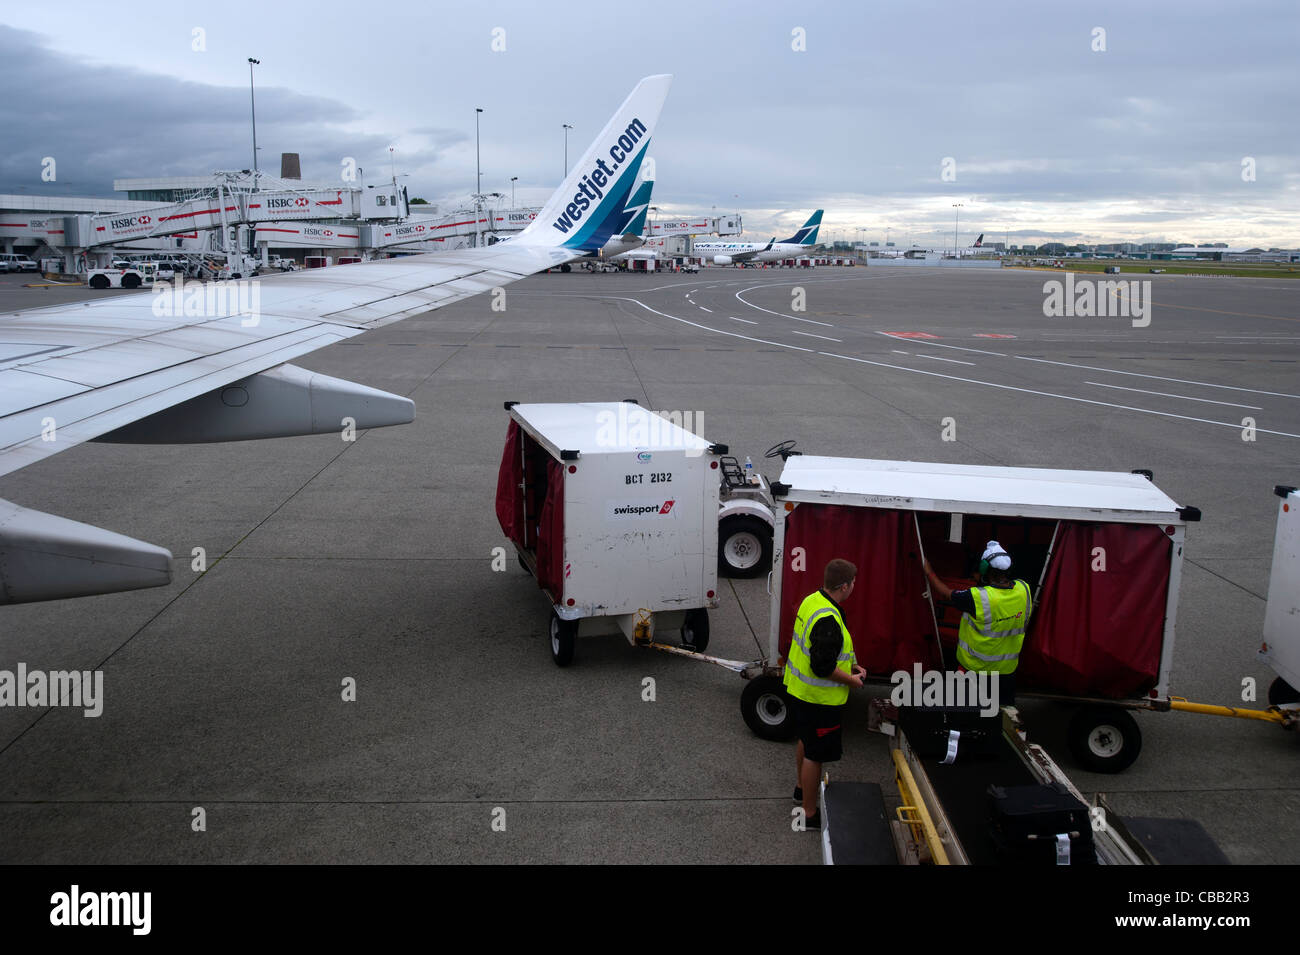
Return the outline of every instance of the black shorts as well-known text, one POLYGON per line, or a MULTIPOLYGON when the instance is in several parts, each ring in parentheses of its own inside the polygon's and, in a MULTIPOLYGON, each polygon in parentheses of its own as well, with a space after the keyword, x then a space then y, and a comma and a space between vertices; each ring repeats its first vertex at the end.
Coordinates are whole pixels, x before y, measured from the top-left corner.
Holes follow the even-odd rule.
POLYGON ((842 705, 829 705, 810 703, 794 697, 790 697, 796 732, 803 744, 805 758, 821 763, 839 761, 842 755, 842 718, 846 707, 842 705))

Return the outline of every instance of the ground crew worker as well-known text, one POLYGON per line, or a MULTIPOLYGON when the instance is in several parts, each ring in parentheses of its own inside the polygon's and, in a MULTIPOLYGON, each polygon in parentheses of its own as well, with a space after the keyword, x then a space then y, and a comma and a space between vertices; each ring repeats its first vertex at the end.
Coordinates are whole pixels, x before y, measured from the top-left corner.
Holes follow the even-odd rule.
POLYGON ((1028 583, 1011 577, 1011 558, 997 541, 988 541, 980 562, 980 579, 985 585, 955 592, 936 576, 927 560, 923 566, 936 597, 952 603, 962 611, 957 651, 959 670, 998 673, 998 700, 1000 705, 1013 703, 1015 698, 1015 673, 1032 607, 1031 593, 1028 583))
POLYGON ((857 568, 847 560, 833 559, 825 567, 822 589, 804 599, 796 614, 793 635, 784 670, 784 684, 791 699, 792 716, 799 739, 796 750, 796 785, 793 799, 802 805, 806 829, 820 830, 821 821, 817 803, 822 764, 842 758, 842 713, 851 688, 861 688, 866 671, 856 663, 851 637, 842 617, 842 604, 853 592, 857 568))

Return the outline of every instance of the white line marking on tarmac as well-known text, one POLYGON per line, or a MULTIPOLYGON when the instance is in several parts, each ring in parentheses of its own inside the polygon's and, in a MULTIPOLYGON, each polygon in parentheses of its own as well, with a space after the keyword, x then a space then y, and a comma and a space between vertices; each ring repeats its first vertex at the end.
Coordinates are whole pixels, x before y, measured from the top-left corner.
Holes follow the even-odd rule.
MULTIPOLYGON (((1000 389, 1043 396, 1171 418, 1231 428, 1240 431, 1243 426, 1238 422, 1222 422, 1132 406, 1121 405, 1092 399, 1047 392, 933 372, 826 352, 818 352, 825 356, 882 367, 1000 389)), ((1256 428, 1256 432, 1296 438, 1300 438, 1299 434, 1256 428)))
MULTIPOLYGON (((760 339, 702 325, 661 312, 633 298, 618 296, 605 296, 613 300, 629 301, 653 313, 704 331, 792 350, 902 371, 993 388, 1124 410, 1229 428, 1240 431, 1243 426, 1238 422, 1222 422, 1091 399, 1048 392, 940 373, 821 351, 769 340, 760 339)), ((1300 438, 1300 434, 1279 431, 1256 427, 1255 432, 1287 437, 1300 438)))
POLYGON ((704 311, 711 313, 713 311, 703 306, 696 306, 699 308, 704 311))
POLYGON ((1085 381, 1085 384, 1108 388, 1181 399, 1247 409, 1252 410, 1263 410, 1262 407, 1218 401, 1175 394, 1138 389, 1089 381, 1085 381))
POLYGON ((836 342, 841 344, 843 340, 815 334, 801 332, 793 329, 790 333, 836 342))
POLYGON ((745 305, 752 308, 785 318, 826 327, 836 327, 831 323, 826 323, 788 315, 770 310, 753 304, 741 298, 742 293, 759 288, 772 287, 770 286, 752 286, 735 293, 735 297, 745 305))
POLYGON ((972 366, 976 363, 946 358, 921 352, 917 352, 917 357, 923 357, 935 360, 972 366))
POLYGON ((895 340, 904 340, 918 344, 922 344, 948 348, 1002 357, 1008 357, 1005 353, 1001 353, 988 350, 959 346, 948 345, 933 341, 922 339, 904 339, 900 336, 888 332, 876 330, 876 333, 895 340))
POLYGON ((630 301, 653 313, 699 329, 737 338, 814 354, 814 349, 761 339, 709 327, 658 311, 635 299, 622 297, 610 297, 621 300, 630 301))
POLYGON ((731 319, 732 320, 749 324, 756 325, 760 323, 754 321, 738 318, 733 316, 731 319))
POLYGON ((891 350, 892 353, 904 355, 909 355, 910 353, 905 351, 897 350, 891 350))
POLYGON ((1022 356, 1013 356, 1017 359, 1083 369, 1151 379, 1191 384, 1200 386, 1290 398, 1300 398, 1300 395, 1273 392, 1234 386, 1229 386, 1198 381, 1124 371, 1094 366, 1089 366, 1022 356))

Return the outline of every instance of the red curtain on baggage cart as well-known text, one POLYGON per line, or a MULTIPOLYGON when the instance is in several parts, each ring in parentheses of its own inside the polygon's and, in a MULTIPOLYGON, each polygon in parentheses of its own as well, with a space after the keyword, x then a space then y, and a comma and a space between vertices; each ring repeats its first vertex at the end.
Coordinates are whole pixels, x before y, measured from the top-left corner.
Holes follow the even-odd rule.
MULTIPOLYGON (((1019 688, 1116 699, 1144 697, 1158 679, 1172 544, 1160 527, 1124 523, 1092 524, 1062 521, 1040 595, 1033 572, 1027 578, 1038 602, 1022 652, 1017 676, 1019 688)), ((872 675, 885 676, 919 662, 926 668, 942 668, 916 537, 915 517, 911 511, 803 503, 786 516, 779 643, 782 656, 788 651, 797 607, 807 595, 820 587, 826 562, 840 556, 858 566, 857 585, 844 610, 858 660, 872 675)), ((1031 566, 1041 567, 1053 522, 1040 520, 1026 531, 1016 576, 1024 577, 1031 566)), ((980 518, 968 515, 964 547, 977 557, 985 542, 980 518)), ((999 531, 1011 520, 1001 516, 999 531)))
POLYGON ((1063 522, 1022 654, 1018 675, 1018 685, 1077 695, 1095 695, 1118 699, 1144 697, 1158 680, 1168 586, 1172 543, 1160 527, 1120 523, 1090 524, 1063 522))
POLYGON ((495 503, 496 514, 500 525, 507 538, 519 545, 522 541, 523 521, 520 487, 522 483, 522 458, 520 444, 520 431, 518 423, 512 419, 509 423, 507 435, 499 469, 495 503))
POLYGON ((854 591, 843 609, 858 661, 871 674, 886 675, 919 661, 928 668, 942 667, 928 605, 923 596, 926 586, 918 552, 913 512, 804 503, 786 516, 786 527, 779 648, 784 657, 790 644, 795 615, 802 600, 822 586, 825 566, 832 558, 845 558, 856 565, 858 574, 854 591))
POLYGON ((549 456, 546 460, 547 484, 546 493, 537 530, 536 554, 537 558, 537 576, 539 587, 549 591, 557 601, 562 597, 564 589, 564 465, 549 456))

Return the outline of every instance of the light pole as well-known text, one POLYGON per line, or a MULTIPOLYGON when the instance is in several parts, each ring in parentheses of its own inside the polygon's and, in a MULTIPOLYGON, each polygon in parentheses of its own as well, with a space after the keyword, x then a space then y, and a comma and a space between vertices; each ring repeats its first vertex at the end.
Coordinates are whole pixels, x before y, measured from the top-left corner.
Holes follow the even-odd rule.
POLYGON ((250 101, 252 117, 253 155, 254 187, 256 190, 258 169, 256 134, 255 105, 254 84, 253 65, 260 65, 260 60, 249 57, 248 61, 250 72, 250 101))
POLYGON ((512 201, 511 206, 512 210, 516 208, 515 197, 515 183, 519 177, 515 176, 510 178, 512 191, 511 195, 512 201))
POLYGON ((561 124, 564 131, 564 176, 561 178, 567 178, 568 172, 567 145, 568 141, 568 131, 574 128, 571 124, 561 124))
POLYGON ((957 257, 958 251, 958 233, 957 224, 959 220, 959 211, 963 204, 961 203, 954 203, 953 206, 956 211, 955 215, 954 236, 954 257, 957 257))
POLYGON ((481 161, 480 138, 480 125, 479 121, 480 115, 485 111, 481 108, 476 108, 476 194, 481 194, 481 161))

